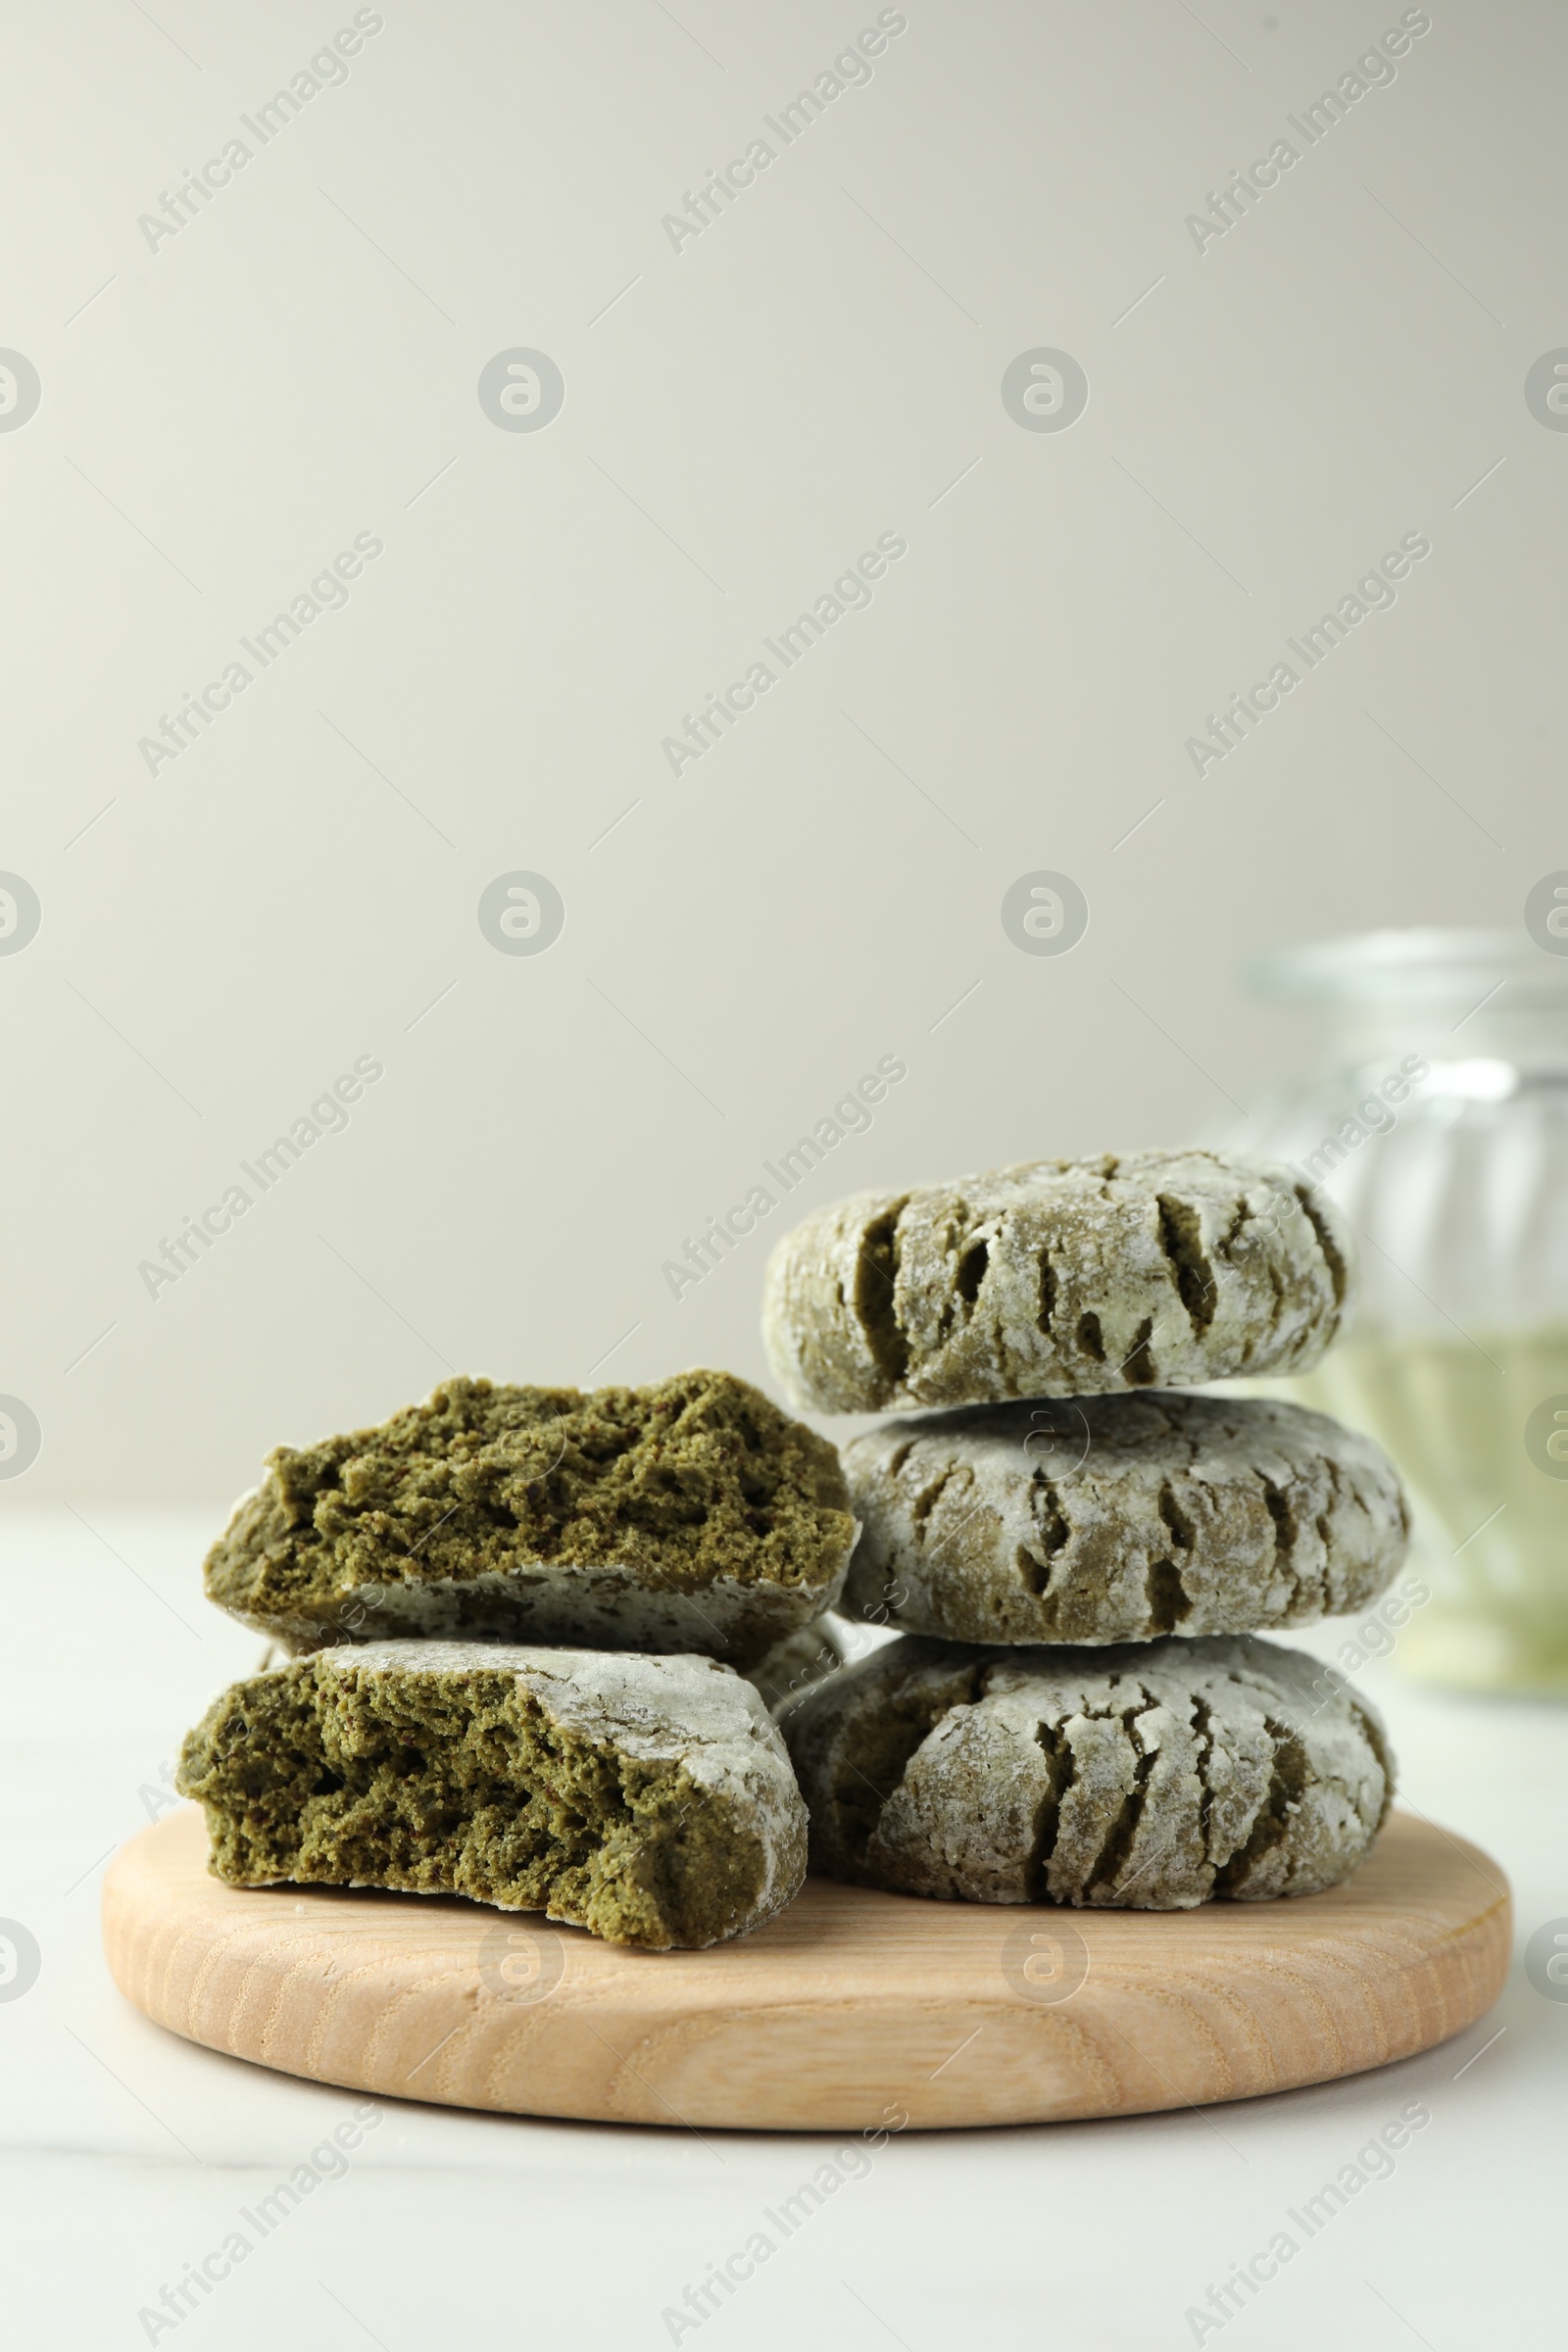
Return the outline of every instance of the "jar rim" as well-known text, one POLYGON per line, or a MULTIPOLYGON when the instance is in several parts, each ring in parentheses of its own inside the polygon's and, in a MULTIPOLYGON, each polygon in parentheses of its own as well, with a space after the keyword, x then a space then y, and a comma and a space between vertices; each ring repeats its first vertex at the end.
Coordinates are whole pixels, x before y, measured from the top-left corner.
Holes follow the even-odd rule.
POLYGON ((1447 1006, 1485 993, 1491 983, 1500 983, 1488 1009, 1502 1014, 1514 1010, 1568 1009, 1568 957, 1559 959, 1539 948, 1527 933, 1420 927, 1355 934, 1271 951, 1248 961, 1242 976, 1254 994, 1270 1000, 1328 1004, 1412 1008, 1447 1006))

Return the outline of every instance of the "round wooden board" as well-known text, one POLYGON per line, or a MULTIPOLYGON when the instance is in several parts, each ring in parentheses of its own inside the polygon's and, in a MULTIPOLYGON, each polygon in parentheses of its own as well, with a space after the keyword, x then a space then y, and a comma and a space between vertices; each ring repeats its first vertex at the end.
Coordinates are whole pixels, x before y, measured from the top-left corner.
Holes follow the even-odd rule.
POLYGON ((543 1920, 451 1899, 301 1887, 238 1890, 208 1876, 203 1817, 187 1805, 137 1836, 116 1858, 104 1886, 104 1942, 117 1984, 147 2016, 192 2040, 290 2074, 380 2094, 514 2113, 672 2126, 826 2130, 991 2125, 1125 2114, 1256 2095, 1355 2073, 1435 2045, 1470 2026, 1497 1997, 1509 1960, 1512 1907, 1501 1871, 1474 1846, 1396 1812, 1359 1872, 1342 1888, 1310 1897, 1168 1914, 965 1905, 904 1897, 812 1880, 780 1918, 742 1940, 696 1953, 627 1953, 543 1920))

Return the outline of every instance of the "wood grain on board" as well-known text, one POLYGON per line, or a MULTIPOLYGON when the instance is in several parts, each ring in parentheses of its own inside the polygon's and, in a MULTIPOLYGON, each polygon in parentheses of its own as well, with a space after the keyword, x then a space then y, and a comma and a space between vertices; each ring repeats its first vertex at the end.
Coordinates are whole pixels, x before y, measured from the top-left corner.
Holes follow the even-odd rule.
POLYGON ((576 1930, 454 1899, 287 1886, 243 1891, 209 1876, 202 1815, 186 1805, 134 1838, 113 1863, 104 1887, 105 1949, 118 1985, 152 2020, 194 2041, 289 2074, 391 2096, 524 2114, 706 2128, 862 2130, 905 2119, 918 2129, 1119 2115, 1250 2096, 1359 2072, 1445 2041, 1483 2015, 1500 1991, 1510 1950, 1510 1900, 1500 1868, 1468 1842, 1397 1812, 1347 1886, 1309 1897, 1167 1914, 952 1904, 811 1881, 783 1914, 753 1936, 698 1953, 617 1951, 576 1930))

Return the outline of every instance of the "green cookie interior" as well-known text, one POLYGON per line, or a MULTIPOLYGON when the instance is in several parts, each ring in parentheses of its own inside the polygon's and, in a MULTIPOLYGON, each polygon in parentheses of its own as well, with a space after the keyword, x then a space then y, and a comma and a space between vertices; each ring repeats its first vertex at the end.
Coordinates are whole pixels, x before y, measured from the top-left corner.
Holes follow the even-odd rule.
POLYGON ((509 1909, 545 1911, 613 1943, 657 1948, 708 1945, 751 1922, 767 1867, 760 1840, 738 1833, 734 1800, 694 1779, 681 1760, 635 1758, 551 1719, 513 1672, 474 1667, 448 1674, 384 1666, 384 1647, 372 1672, 367 1652, 325 1652, 233 1686, 186 1739, 177 1785, 207 1810, 214 1875, 241 1886, 288 1882, 457 1894, 509 1909))

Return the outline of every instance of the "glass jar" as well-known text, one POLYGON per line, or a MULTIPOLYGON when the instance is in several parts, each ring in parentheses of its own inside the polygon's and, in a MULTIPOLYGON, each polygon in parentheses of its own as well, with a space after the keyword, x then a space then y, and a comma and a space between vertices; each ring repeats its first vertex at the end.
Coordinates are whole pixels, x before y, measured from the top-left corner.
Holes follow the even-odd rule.
POLYGON ((1412 1492, 1417 1525, 1411 1568, 1428 1592, 1397 1638, 1399 1664, 1425 1678, 1472 1687, 1568 1693, 1568 962, 1506 933, 1385 932, 1272 954, 1249 971, 1257 993, 1328 1013, 1335 1033, 1314 1077, 1267 1096, 1226 1134, 1231 1147, 1287 1161, 1342 1206, 1359 1237, 1360 1304, 1349 1333, 1313 1373, 1270 1386, 1373 1433, 1396 1460, 1412 1492))

